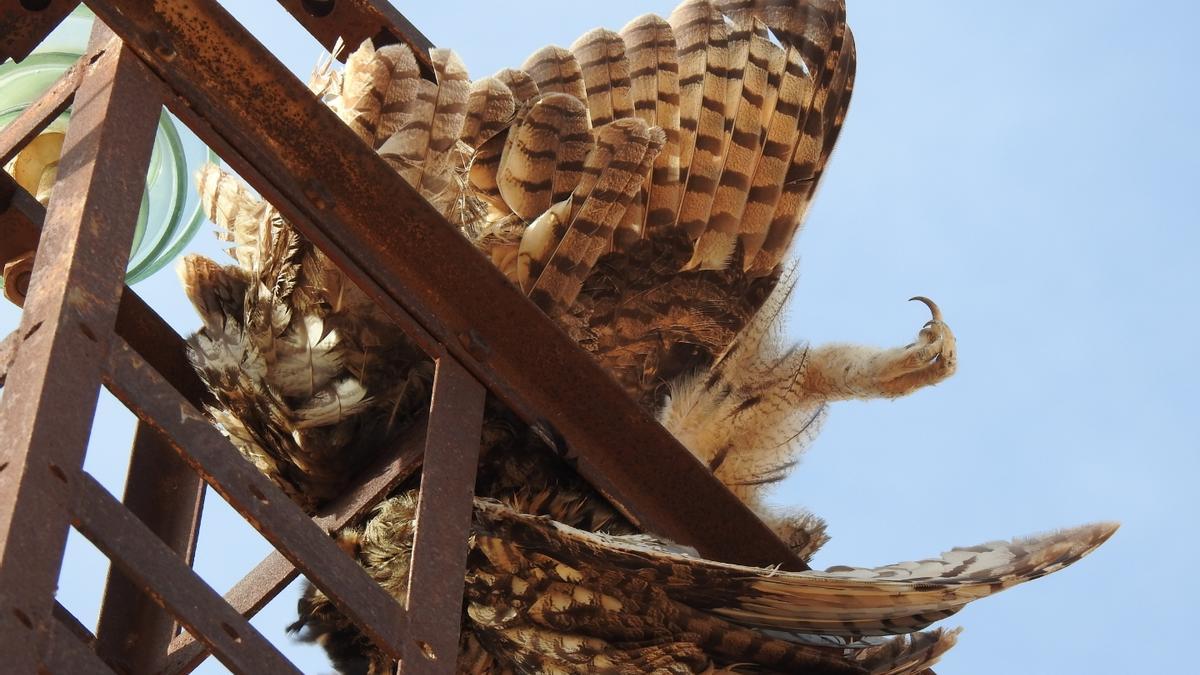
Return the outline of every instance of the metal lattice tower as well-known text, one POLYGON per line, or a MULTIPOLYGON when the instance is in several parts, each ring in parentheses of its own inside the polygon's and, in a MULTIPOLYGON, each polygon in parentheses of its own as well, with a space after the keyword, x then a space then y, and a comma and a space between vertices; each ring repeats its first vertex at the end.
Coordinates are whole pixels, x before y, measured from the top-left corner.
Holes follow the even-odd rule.
MULTIPOLYGON (((409 672, 452 672, 457 651, 467 538, 485 392, 492 392, 528 421, 546 425, 562 436, 579 471, 634 523, 724 561, 804 568, 782 542, 426 203, 214 0, 88 0, 98 20, 87 55, 0 134, 2 165, 68 107, 74 105, 54 195, 46 209, 0 172, 0 264, 37 249, 20 325, 0 346, 0 648, 5 673, 185 673, 211 652, 235 673, 297 672, 247 620, 301 573, 305 575, 409 672), (157 119, 165 105, 364 289, 437 363, 432 405, 425 423, 384 454, 343 496, 311 519, 240 455, 200 412, 206 393, 186 359, 183 340, 122 282, 157 119), (409 596, 400 604, 377 586, 327 535, 354 520, 419 470, 422 476, 409 596), (222 597, 191 571, 206 482, 277 548, 222 597), (100 386, 106 387, 139 417, 125 493, 120 501, 82 469, 100 386), (95 636, 54 600, 68 527, 79 531, 113 562, 95 636)), ((425 59, 430 43, 386 0, 278 0, 322 45, 406 42, 425 59)), ((0 57, 22 59, 79 3, 66 0, 1 0, 0 57)))

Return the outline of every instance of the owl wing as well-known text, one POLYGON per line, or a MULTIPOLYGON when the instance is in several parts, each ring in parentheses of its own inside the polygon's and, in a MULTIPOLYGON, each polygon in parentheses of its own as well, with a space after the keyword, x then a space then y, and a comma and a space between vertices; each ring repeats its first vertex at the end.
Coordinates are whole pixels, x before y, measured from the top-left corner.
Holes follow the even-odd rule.
MULTIPOLYGON (((700 559, 646 541, 645 537, 628 537, 581 531, 547 519, 520 514, 492 501, 477 501, 475 544, 494 566, 516 568, 529 564, 544 570, 560 565, 552 575, 568 583, 588 583, 589 574, 603 578, 602 588, 617 589, 646 585, 663 593, 662 599, 690 618, 693 613, 750 629, 799 636, 826 635, 856 641, 863 636, 883 636, 913 633, 951 615, 970 602, 1063 569, 1097 548, 1117 530, 1115 524, 1101 523, 1042 535, 952 549, 935 558, 871 568, 834 567, 824 571, 789 572, 741 566, 700 559)), ((614 617, 630 608, 597 600, 591 607, 600 616, 611 610, 614 617)))

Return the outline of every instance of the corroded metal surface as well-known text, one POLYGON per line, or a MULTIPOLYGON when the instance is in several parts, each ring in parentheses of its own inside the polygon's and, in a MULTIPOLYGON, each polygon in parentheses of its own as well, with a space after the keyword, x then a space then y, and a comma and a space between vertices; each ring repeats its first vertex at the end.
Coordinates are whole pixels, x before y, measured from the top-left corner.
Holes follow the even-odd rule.
POLYGON ((0 4, 0 52, 0 62, 9 58, 22 60, 60 23, 80 4, 79 0, 3 0, 0 4))
MULTIPOLYGON (((312 519, 325 532, 333 532, 349 524, 378 503, 403 481, 414 475, 421 466, 424 449, 425 427, 422 423, 409 431, 391 451, 383 454, 377 462, 360 477, 357 485, 351 488, 337 500, 323 509, 312 519)), ((299 575, 294 565, 278 552, 272 552, 225 595, 226 601, 244 616, 253 616, 299 575)), ((171 644, 168 657, 161 667, 154 669, 160 675, 174 675, 189 672, 208 654, 204 645, 185 633, 177 637, 171 644)))
POLYGON ((275 647, 240 615, 231 608, 172 551, 87 473, 78 471, 69 477, 72 488, 71 512, 73 524, 127 575, 152 593, 153 597, 173 613, 188 630, 205 641, 223 663, 237 673, 299 673, 275 647))
POLYGON ((459 649, 459 634, 462 621, 462 597, 486 391, 481 384, 452 359, 446 357, 437 361, 426 441, 406 602, 408 621, 401 671, 404 675, 454 673, 459 649))
POLYGON ((9 371, 0 410, 0 464, 0 601, 0 650, 11 673, 34 672, 38 660, 37 645, 49 636, 55 584, 67 532, 65 477, 82 463, 99 390, 100 372, 111 335, 160 106, 157 101, 144 98, 150 76, 136 56, 123 48, 105 52, 80 87, 79 102, 65 139, 58 184, 47 215, 31 289, 22 315, 20 357, 9 371))
MULTIPOLYGON (((127 286, 123 289, 117 313, 116 333, 132 346, 194 406, 201 407, 209 400, 207 390, 188 361, 183 339, 134 292, 127 286)), ((8 190, 11 197, 6 201, 0 198, 0 251, 4 250, 4 242, 18 242, 14 245, 36 247, 39 233, 45 218, 45 209, 25 191, 18 186, 7 173, 0 172, 0 196, 8 190)))
POLYGON ((14 331, 0 341, 0 387, 4 386, 7 376, 8 371, 16 357, 17 347, 20 340, 20 335, 19 331, 14 331))
POLYGON ((428 50, 434 45, 394 7, 386 0, 279 0, 277 1, 327 49, 331 50, 340 38, 348 48, 339 56, 343 59, 366 39, 371 39, 376 46, 404 42, 411 47, 424 73, 428 75, 433 72, 428 50))
POLYGON ((98 1, 94 9, 208 125, 197 130, 206 141, 213 135, 240 149, 243 159, 257 170, 247 177, 261 191, 285 195, 285 216, 292 208, 304 216, 295 223, 389 312, 411 315, 439 342, 463 365, 529 421, 543 423, 566 439, 572 459, 589 481, 645 528, 695 547, 709 557, 735 562, 802 567, 785 545, 654 420, 644 413, 602 369, 566 337, 365 145, 213 0, 197 0, 185 6, 161 1, 123 4, 121 13, 98 1))
POLYGON ((55 621, 50 630, 49 645, 44 649, 43 664, 46 671, 56 674, 61 673, 75 675, 114 675, 114 671, 101 660, 78 635, 60 621, 55 621))
MULTIPOLYGON (((176 453, 159 433, 144 423, 139 423, 135 434, 123 501, 126 508, 189 566, 193 561, 204 494, 204 483, 176 453)), ((104 660, 125 672, 136 673, 150 672, 166 653, 176 631, 176 621, 142 590, 141 586, 113 567, 109 573, 97 629, 97 650, 104 660)))
POLYGON ((47 90, 2 129, 0 129, 0 165, 7 164, 23 146, 31 141, 63 112, 71 105, 84 73, 102 50, 93 50, 82 56, 47 90))
POLYGON ((131 348, 118 338, 114 340, 109 356, 106 383, 113 394, 143 421, 164 435, 172 446, 197 473, 277 549, 287 557, 381 648, 397 657, 404 624, 404 609, 387 594, 280 490, 237 451, 203 415, 189 404, 131 348))

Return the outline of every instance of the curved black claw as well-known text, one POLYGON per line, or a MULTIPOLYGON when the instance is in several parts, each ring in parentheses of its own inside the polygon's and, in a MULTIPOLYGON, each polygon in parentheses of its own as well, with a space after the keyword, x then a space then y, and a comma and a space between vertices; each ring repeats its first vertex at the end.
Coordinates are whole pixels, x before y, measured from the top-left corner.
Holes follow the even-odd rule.
POLYGON ((930 309, 932 316, 931 320, 924 325, 929 326, 938 323, 943 323, 943 316, 941 311, 937 304, 929 298, 922 296, 914 296, 908 300, 911 301, 918 301, 925 305, 930 309))

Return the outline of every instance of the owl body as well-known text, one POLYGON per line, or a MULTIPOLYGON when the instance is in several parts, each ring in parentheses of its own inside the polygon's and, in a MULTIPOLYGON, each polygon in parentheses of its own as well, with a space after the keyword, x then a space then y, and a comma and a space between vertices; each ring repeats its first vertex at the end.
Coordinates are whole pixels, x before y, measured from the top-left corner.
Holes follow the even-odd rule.
MULTIPOLYGON (((687 0, 668 18, 640 16, 620 31, 589 31, 568 49, 547 46, 519 67, 471 83, 459 58, 444 49, 430 52, 436 81, 424 80, 408 47, 361 45, 338 73, 327 64, 314 75, 311 87, 346 123, 574 340, 806 560, 826 540, 824 522, 804 511, 780 512, 764 506, 765 491, 794 467, 834 400, 901 396, 949 377, 957 367, 954 337, 934 302, 921 298, 933 314, 912 343, 901 347, 788 344, 779 321, 796 276, 783 263, 839 135, 854 81, 855 49, 841 0, 687 0)), ((922 673, 955 642, 956 631, 924 629, 975 599, 1071 564, 1112 535, 1108 524, 947 552, 939 558, 873 569, 842 568, 802 573, 724 565, 635 528, 565 462, 552 430, 531 427, 491 397, 486 404, 466 577, 460 673, 922 673)), ((208 412, 243 454, 310 512, 334 497, 385 447, 428 410, 434 364, 366 296, 271 207, 214 166, 199 174, 202 201, 232 247, 234 266, 190 256, 182 267, 183 282, 205 325, 191 341, 193 361, 217 402, 208 412)), ((406 594, 418 479, 411 480, 337 538, 374 579, 402 602, 406 594)), ((317 589, 309 587, 301 600, 295 631, 323 645, 341 672, 389 673, 394 665, 317 589)))

